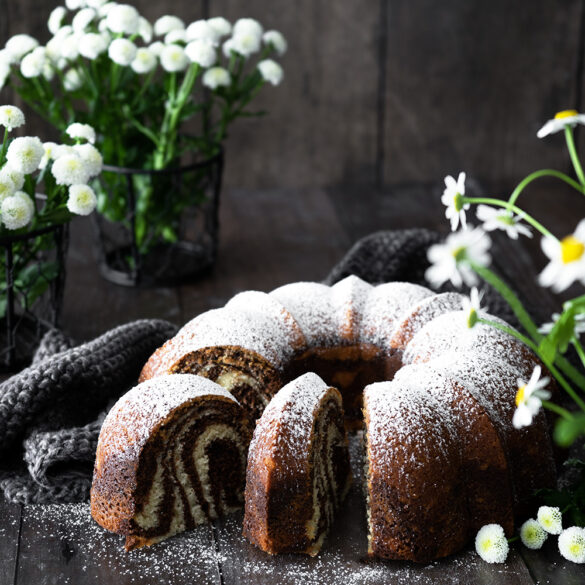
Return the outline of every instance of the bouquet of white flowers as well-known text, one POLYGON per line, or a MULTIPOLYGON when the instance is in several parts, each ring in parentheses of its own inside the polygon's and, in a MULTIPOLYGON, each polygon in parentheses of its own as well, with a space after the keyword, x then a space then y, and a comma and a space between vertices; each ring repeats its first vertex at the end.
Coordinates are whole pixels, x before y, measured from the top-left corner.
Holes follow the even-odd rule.
MULTIPOLYGON (((179 17, 164 15, 151 25, 133 6, 100 0, 66 0, 66 6, 55 7, 48 20, 48 27, 53 37, 43 46, 29 35, 19 34, 10 38, 0 53, 0 86, 9 85, 33 108, 62 132, 73 122, 91 124, 96 130, 96 143, 107 165, 153 171, 179 167, 183 153, 196 151, 200 161, 218 154, 230 123, 239 117, 260 115, 264 112, 249 112, 246 107, 266 83, 278 85, 283 77, 282 67, 269 56, 284 54, 288 45, 278 31, 265 31, 260 23, 250 18, 239 19, 234 25, 220 17, 194 21, 187 26, 179 17), (186 134, 182 129, 186 121, 196 116, 200 119, 200 130, 196 136, 186 134)), ((130 211, 137 244, 143 253, 161 241, 174 242, 177 238, 177 219, 183 209, 201 197, 197 184, 186 191, 174 188, 158 174, 156 184, 145 175, 133 178, 137 195, 136 208, 130 211)), ((99 211, 111 221, 128 221, 127 177, 103 173, 104 189, 96 187, 99 211)))

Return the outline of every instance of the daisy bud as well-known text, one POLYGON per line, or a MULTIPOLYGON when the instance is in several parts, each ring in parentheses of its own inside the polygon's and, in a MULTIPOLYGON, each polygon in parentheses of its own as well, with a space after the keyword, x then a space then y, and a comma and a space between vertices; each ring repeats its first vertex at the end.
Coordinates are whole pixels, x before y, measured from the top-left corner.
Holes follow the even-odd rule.
POLYGON ((535 550, 540 549, 547 538, 548 534, 542 527, 536 519, 530 519, 522 524, 520 531, 520 537, 522 542, 527 548, 535 550))
POLYGON ((157 58, 151 50, 147 48, 139 48, 137 51, 136 56, 134 60, 131 65, 132 69, 138 74, 145 74, 150 72, 156 67, 157 63, 157 58))
POLYGON ((178 17, 169 15, 166 15, 159 18, 154 24, 154 32, 156 36, 164 36, 170 32, 174 30, 184 30, 185 26, 184 22, 178 17))
POLYGON ((273 60, 267 59, 259 62, 257 66, 263 79, 275 86, 279 85, 283 78, 283 70, 281 66, 273 60))
POLYGON ((71 213, 79 215, 88 215, 94 211, 97 203, 97 198, 92 188, 85 184, 77 184, 71 186, 69 189, 69 196, 67 202, 67 207, 71 213))
POLYGON ((555 535, 562 533, 562 515, 560 509, 557 507, 542 506, 538 509, 537 518, 539 524, 546 532, 555 535))
POLYGON ((162 67, 169 72, 176 72, 185 70, 189 64, 189 60, 183 48, 177 45, 172 44, 165 47, 162 52, 160 58, 162 67))
POLYGON ((82 159, 76 154, 66 154, 58 157, 53 164, 51 171, 58 185, 67 185, 86 184, 90 178, 90 174, 86 165, 82 159))
POLYGON ((144 43, 149 43, 152 41, 153 33, 153 28, 149 21, 145 18, 141 16, 139 19, 138 34, 140 36, 144 43))
POLYGON ((287 42, 283 35, 278 31, 272 30, 264 33, 263 40, 266 45, 271 45, 277 53, 281 56, 286 52, 287 48, 287 42))
POLYGON ((202 81, 203 85, 213 90, 217 88, 222 86, 226 87, 231 84, 231 78, 229 72, 225 69, 221 67, 212 67, 205 72, 203 76, 202 81))
POLYGON ((120 65, 127 66, 132 63, 136 56, 137 49, 135 44, 129 40, 124 38, 117 38, 109 45, 108 54, 111 60, 120 65))
POLYGON ((482 527, 477 534, 475 541, 475 547, 477 552, 483 560, 489 563, 502 563, 506 560, 509 550, 509 545, 502 527, 497 524, 490 524, 482 527))
POLYGON ((122 33, 128 35, 132 35, 138 32, 140 15, 134 7, 126 4, 120 4, 118 5, 114 5, 108 12, 106 19, 107 28, 114 33, 122 33))
POLYGON ((44 149, 42 143, 38 137, 20 137, 14 139, 8 148, 6 155, 6 159, 12 168, 26 175, 31 173, 37 170, 40 162, 44 154, 44 149))
POLYGON ((188 44, 185 49, 185 53, 192 62, 198 64, 202 67, 207 68, 215 64, 217 57, 216 51, 212 43, 206 40, 195 40, 188 44))
POLYGON ((25 122, 25 118, 23 112, 18 107, 10 105, 0 106, 0 125, 4 126, 10 133, 14 129, 22 126, 25 122))
POLYGON ((63 20, 67 12, 66 8, 62 6, 59 6, 51 11, 48 21, 48 28, 51 34, 55 35, 60 28, 63 20))
POLYGON ((16 230, 26 226, 32 219, 34 212, 34 206, 30 198, 26 193, 19 191, 12 196, 5 198, 0 207, 1 218, 3 223, 8 230, 16 230))
POLYGON ((91 143, 95 143, 96 135, 95 131, 93 127, 87 124, 73 123, 66 128, 66 134, 75 139, 82 139, 87 141, 91 143))
POLYGON ((80 38, 79 45, 79 53, 84 57, 88 59, 93 60, 106 51, 108 47, 108 44, 106 40, 101 34, 91 32, 86 34, 85 34, 80 38))
POLYGON ((79 89, 82 85, 82 77, 77 69, 71 69, 66 72, 63 80, 64 88, 68 91, 75 91, 79 89))

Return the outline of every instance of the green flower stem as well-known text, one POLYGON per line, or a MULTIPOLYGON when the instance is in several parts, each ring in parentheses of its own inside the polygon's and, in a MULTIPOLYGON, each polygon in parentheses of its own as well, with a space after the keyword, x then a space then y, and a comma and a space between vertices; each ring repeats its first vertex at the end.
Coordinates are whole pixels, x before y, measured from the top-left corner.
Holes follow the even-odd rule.
POLYGON ((143 81, 140 89, 132 103, 133 108, 139 103, 145 91, 150 87, 151 83, 153 77, 156 72, 156 66, 151 71, 146 77, 143 81))
POLYGON ((568 125, 565 128, 565 136, 571 160, 576 174, 582 186, 585 188, 585 178, 582 167, 577 154, 573 134, 573 128, 568 125))
POLYGON ((508 202, 493 198, 477 198, 463 197, 463 203, 483 204, 492 205, 505 208, 517 214, 518 215, 543 235, 557 240, 555 236, 541 224, 526 212, 508 202))
POLYGON ((542 403, 544 407, 553 412, 557 414, 563 418, 567 420, 573 420, 574 416, 567 410, 560 406, 552 402, 543 400, 542 403))
POLYGON ((2 167, 5 161, 6 153, 8 146, 8 137, 9 133, 7 128, 5 128, 3 140, 1 149, 0 150, 0 168, 2 167))
POLYGON ((572 343, 575 348, 580 359, 582 364, 585 366, 585 353, 582 346, 579 341, 579 340, 576 335, 571 340, 572 343))
POLYGON ((512 193, 509 199, 508 203, 514 205, 519 196, 527 186, 535 180, 544 177, 552 177, 557 178, 563 181, 579 192, 585 195, 585 187, 576 182, 576 181, 564 173, 551 169, 543 169, 534 172, 529 175, 518 184, 512 193))
POLYGON ((481 318, 477 321, 505 332, 526 344, 529 347, 536 353, 553 375, 557 381, 581 409, 585 413, 585 403, 576 393, 570 385, 550 361, 544 359, 540 354, 537 346, 527 337, 515 330, 511 327, 497 322, 481 318))

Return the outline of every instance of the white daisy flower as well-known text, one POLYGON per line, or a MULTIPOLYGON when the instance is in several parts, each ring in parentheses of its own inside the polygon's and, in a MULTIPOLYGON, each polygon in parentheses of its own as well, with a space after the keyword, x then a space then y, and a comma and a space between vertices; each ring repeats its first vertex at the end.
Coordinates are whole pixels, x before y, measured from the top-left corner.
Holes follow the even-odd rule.
POLYGON ((261 25, 257 20, 250 18, 244 18, 237 20, 233 27, 233 36, 241 35, 246 35, 250 34, 255 36, 261 38, 263 33, 263 29, 261 25))
POLYGON ((159 59, 165 47, 164 43, 160 41, 155 41, 154 43, 150 44, 148 48, 153 55, 159 59))
POLYGON ((85 0, 65 0, 65 4, 68 9, 72 11, 78 10, 79 9, 83 7, 85 3, 85 0))
POLYGON ((161 64, 164 69, 169 72, 176 72, 185 70, 189 64, 189 60, 183 48, 178 45, 172 44, 164 47, 160 57, 161 64))
POLYGON ((229 35, 232 31, 232 27, 229 21, 223 17, 213 17, 207 20, 207 22, 215 31, 218 38, 229 35))
POLYGON ((139 48, 136 53, 136 56, 134 60, 131 65, 132 69, 138 74, 145 74, 150 72, 156 67, 157 63, 157 58, 155 54, 148 48, 139 48))
POLYGON ((66 8, 62 6, 57 6, 59 7, 54 8, 50 14, 48 21, 48 28, 51 34, 55 35, 60 28, 64 17, 66 16, 67 12, 66 8))
POLYGON ((86 4, 87 6, 95 9, 99 9, 104 6, 107 2, 107 0, 86 0, 86 4))
POLYGON ((202 81, 203 85, 213 90, 219 87, 228 87, 231 83, 231 78, 229 72, 225 69, 221 67, 212 67, 205 72, 203 76, 202 81))
POLYGON ((491 243, 489 236, 479 227, 472 230, 464 230, 449 234, 444 243, 431 246, 428 250, 427 255, 431 265, 426 271, 425 276, 432 286, 438 287, 450 280, 455 286, 460 287, 464 283, 469 286, 475 286, 478 282, 477 276, 468 264, 467 260, 483 266, 488 266, 491 261, 489 250, 491 243))
POLYGON ((549 534, 558 535, 562 532, 562 514, 559 507, 540 506, 537 515, 537 520, 540 526, 549 534))
POLYGON ((76 91, 82 86, 83 80, 81 75, 77 69, 69 69, 64 76, 63 82, 64 88, 68 91, 76 91))
POLYGON ((276 62, 270 59, 265 59, 267 60, 260 61, 257 66, 263 79, 268 82, 275 86, 279 85, 282 80, 284 75, 282 67, 276 62))
POLYGON ((106 24, 108 29, 114 33, 122 33, 128 35, 133 35, 138 32, 140 16, 136 8, 127 4, 118 4, 109 9, 106 18, 106 24))
POLYGON ((32 173, 38 169, 41 160, 44 154, 44 149, 42 143, 38 137, 20 137, 14 139, 11 143, 6 153, 6 159, 12 168, 26 175, 32 173))
POLYGON ((13 195, 3 200, 0 207, 1 219, 6 228, 10 230, 17 230, 29 224, 34 214, 34 205, 30 202, 30 197, 22 191, 18 191, 13 195))
POLYGON ((67 207, 71 213, 79 215, 88 215, 94 211, 97 203, 97 198, 95 193, 91 187, 86 184, 76 184, 69 187, 69 196, 67 202, 67 207))
POLYGON ((94 144, 96 139, 96 133, 94 128, 90 124, 73 123, 67 127, 66 132, 67 135, 74 139, 82 139, 94 144))
POLYGON ((551 287, 554 292, 561 292, 577 281, 585 283, 585 219, 579 222, 574 233, 563 238, 560 242, 551 237, 544 237, 541 241, 541 248, 550 261, 539 276, 539 285, 546 287, 551 287))
POLYGON ((575 110, 565 110, 557 113, 553 119, 546 122, 542 128, 537 133, 537 138, 543 138, 550 134, 556 133, 563 130, 568 126, 574 127, 578 124, 585 124, 585 114, 580 114, 575 110))
POLYGON ((489 563, 502 563, 506 560, 509 550, 509 545, 503 529, 499 524, 489 524, 482 527, 478 532, 475 539, 475 547, 477 552, 483 560, 489 563))
POLYGON ((285 54, 287 49, 287 42, 284 36, 279 31, 271 30, 264 33, 262 37, 265 45, 271 45, 277 53, 281 56, 285 54))
POLYGON ((463 202, 463 197, 465 193, 465 183, 466 173, 460 172, 457 181, 451 176, 445 177, 445 189, 441 198, 442 203, 447 207, 445 214, 446 218, 450 220, 452 231, 456 231, 460 221, 463 228, 466 228, 466 218, 465 211, 469 209, 470 205, 463 202))
POLYGON ((559 550, 562 556, 568 560, 578 564, 582 564, 585 563, 585 528, 574 526, 563 531, 560 535, 558 541, 559 550))
POLYGON ((216 50, 211 42, 206 40, 194 40, 187 45, 185 49, 185 53, 192 63, 196 63, 205 68, 211 67, 217 60, 217 54, 216 50))
POLYGON ((55 159, 55 156, 58 150, 59 146, 58 144, 54 142, 49 141, 43 143, 44 153, 43 157, 39 164, 39 169, 45 169, 49 162, 55 159))
POLYGON ((60 47, 60 56, 65 59, 72 61, 78 58, 79 54, 79 48, 83 33, 73 33, 63 38, 60 47))
POLYGON ((127 66, 131 64, 136 57, 137 47, 132 41, 124 38, 116 38, 110 45, 108 49, 108 54, 111 60, 120 65, 127 66))
POLYGON ((547 400, 552 396, 550 392, 544 389, 550 381, 548 377, 540 378, 541 374, 541 366, 536 366, 527 384, 523 379, 518 379, 518 390, 516 396, 516 409, 513 416, 512 422, 514 427, 518 429, 528 426, 532 423, 533 418, 538 412, 542 405, 542 400, 547 400))
MULTIPOLYGON (((574 332, 579 336, 585 332, 585 313, 574 314, 574 332)), ((538 328, 539 332, 546 335, 550 333, 560 317, 560 313, 554 313, 551 315, 552 321, 543 324, 538 328)))
POLYGON ((11 177, 7 174, 0 174, 0 203, 6 198, 11 196, 15 193, 16 189, 15 185, 11 177))
POLYGON ((198 20, 191 23, 186 30, 186 37, 187 41, 202 40, 215 44, 217 44, 220 36, 217 32, 215 28, 210 25, 206 20, 198 20))
POLYGON ((17 62, 21 60, 23 56, 33 50, 39 45, 38 41, 31 36, 26 34, 17 34, 10 38, 6 43, 5 47, 9 54, 11 55, 13 62, 17 62))
POLYGON ((67 185, 86 184, 90 178, 90 174, 88 169, 88 165, 76 154, 65 154, 57 158, 52 165, 51 171, 58 185, 67 185))
POLYGON ((532 234, 528 226, 520 223, 521 218, 515 215, 510 211, 503 208, 498 208, 482 204, 477 207, 476 213, 477 217, 482 223, 482 227, 485 231, 504 230, 510 238, 516 240, 520 234, 532 238, 532 234))
POLYGON ((143 42, 148 44, 152 41, 153 33, 153 28, 150 22, 145 18, 141 16, 139 19, 138 34, 143 41, 143 42))
POLYGON ((165 15, 156 20, 154 24, 154 34, 157 36, 164 36, 170 32, 174 30, 184 30, 185 26, 184 22, 179 18, 175 16, 169 15, 165 15))
POLYGON ((465 314, 465 320, 468 328, 471 329, 475 326, 478 320, 483 316, 484 310, 481 306, 481 302, 484 292, 480 293, 476 287, 472 287, 469 297, 463 297, 462 301, 464 314, 465 314))
POLYGON ((100 152, 91 144, 81 144, 73 146, 73 152, 79 156, 83 162, 90 177, 95 177, 102 171, 103 165, 103 158, 100 152))
POLYGON ((187 44, 187 38, 186 31, 177 29, 169 32, 164 38, 164 42, 166 45, 182 43, 187 44))
POLYGON ((32 79, 40 76, 43 72, 46 62, 46 52, 44 48, 40 47, 25 55, 21 61, 20 68, 21 74, 26 78, 32 79))
POLYGON ((231 42, 230 49, 235 51, 245 57, 247 57, 259 51, 261 47, 261 36, 249 33, 241 33, 232 37, 231 42))
POLYGON ((548 536, 547 532, 542 527, 536 519, 529 519, 523 523, 520 529, 520 537, 522 542, 527 548, 535 550, 540 549, 546 540, 548 536))
POLYGON ((106 40, 101 34, 90 32, 82 36, 79 41, 79 53, 84 57, 91 60, 94 60, 107 50, 108 44, 106 40))
POLYGON ((0 178, 8 176, 14 185, 15 191, 21 190, 24 187, 25 177, 23 173, 15 169, 9 164, 5 164, 3 168, 0 171, 0 178))
POLYGON ((10 132, 15 128, 22 126, 25 122, 25 117, 22 111, 18 107, 11 105, 0 106, 0 125, 3 126, 10 132))
POLYGON ((224 42, 224 43, 222 47, 222 50, 225 57, 229 59, 231 56, 232 51, 235 51, 233 38, 231 38, 224 42))
POLYGON ((72 21, 72 27, 74 31, 79 33, 83 33, 91 23, 97 16, 96 11, 92 8, 87 7, 80 10, 74 17, 72 21))

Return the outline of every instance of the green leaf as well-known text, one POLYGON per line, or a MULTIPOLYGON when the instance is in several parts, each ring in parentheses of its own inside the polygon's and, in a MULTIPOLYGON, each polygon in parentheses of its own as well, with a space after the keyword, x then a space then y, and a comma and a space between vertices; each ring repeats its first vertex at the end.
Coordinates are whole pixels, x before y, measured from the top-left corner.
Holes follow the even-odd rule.
POLYGON ((556 424, 554 431, 554 436, 555 440, 560 446, 567 447, 571 445, 579 435, 585 434, 585 413, 578 413, 571 420, 563 419, 559 419, 556 424))

